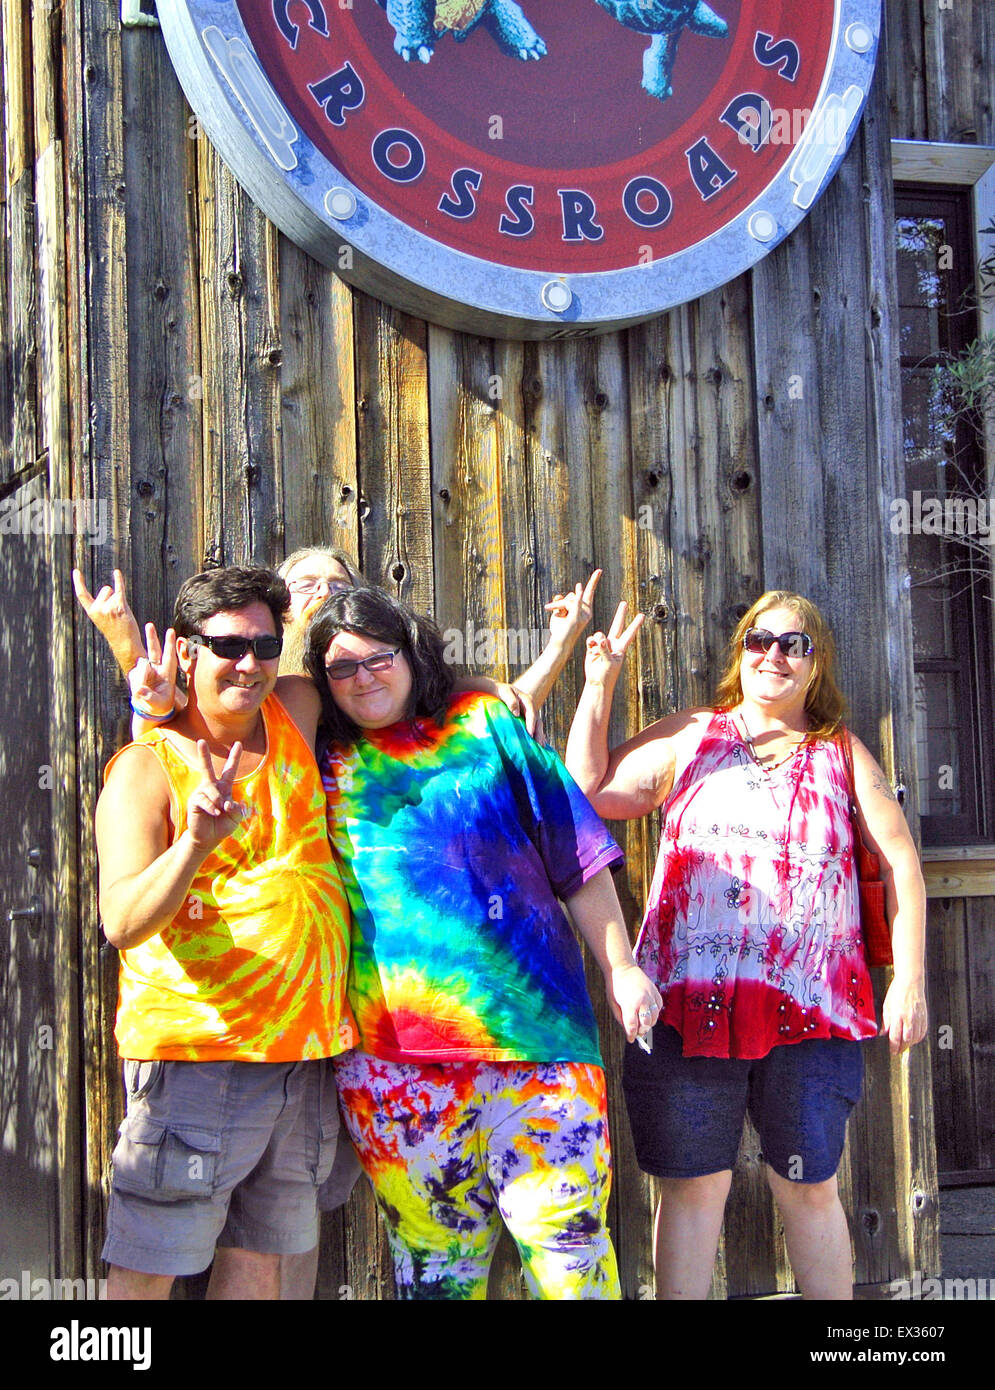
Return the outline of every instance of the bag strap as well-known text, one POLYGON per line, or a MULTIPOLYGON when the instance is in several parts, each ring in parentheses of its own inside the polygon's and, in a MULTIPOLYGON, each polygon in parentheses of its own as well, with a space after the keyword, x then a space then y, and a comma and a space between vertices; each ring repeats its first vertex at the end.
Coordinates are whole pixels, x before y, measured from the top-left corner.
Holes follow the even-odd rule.
POLYGON ((855 781, 852 758, 852 748, 850 732, 846 726, 842 726, 840 739, 847 776, 849 795, 851 816, 855 818, 856 808, 856 800, 855 781))
POLYGON ((859 877, 863 879, 879 877, 879 856, 867 846, 860 825, 856 800, 855 782, 852 757, 852 747, 849 729, 843 726, 841 740, 849 787, 849 811, 853 832, 855 853, 859 864, 859 877))

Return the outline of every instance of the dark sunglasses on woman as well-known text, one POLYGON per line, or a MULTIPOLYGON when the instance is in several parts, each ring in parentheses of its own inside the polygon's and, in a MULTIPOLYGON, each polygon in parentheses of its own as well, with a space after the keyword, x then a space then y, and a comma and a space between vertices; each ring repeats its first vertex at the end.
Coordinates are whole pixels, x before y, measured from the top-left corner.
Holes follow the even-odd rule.
POLYGON ((746 651, 755 654, 766 653, 776 643, 784 657, 803 658, 812 654, 815 648, 812 640, 805 632, 789 631, 776 635, 764 628, 749 628, 743 636, 743 646, 746 651))

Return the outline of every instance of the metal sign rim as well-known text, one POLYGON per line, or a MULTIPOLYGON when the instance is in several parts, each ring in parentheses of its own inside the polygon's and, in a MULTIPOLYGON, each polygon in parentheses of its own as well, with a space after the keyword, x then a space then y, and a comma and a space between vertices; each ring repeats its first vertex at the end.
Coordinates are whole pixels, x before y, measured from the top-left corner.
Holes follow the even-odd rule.
POLYGON ((489 336, 521 338, 588 336, 643 322, 729 282, 761 260, 800 224, 837 170, 855 134, 872 82, 880 34, 881 0, 835 0, 831 54, 811 118, 814 123, 830 97, 859 93, 842 144, 824 170, 805 206, 798 206, 790 189, 793 146, 773 178, 738 215, 704 239, 654 263, 618 270, 564 274, 553 264, 543 272, 504 266, 444 245, 395 218, 354 185, 316 148, 285 109, 247 35, 235 0, 159 0, 159 20, 169 54, 190 105, 227 167, 271 221, 306 251, 350 283, 407 312, 449 327, 489 336), (228 38, 239 38, 252 53, 272 95, 295 130, 310 169, 321 175, 308 190, 292 184, 280 169, 259 132, 202 41, 198 20, 208 18, 228 38), (329 217, 320 200, 333 188, 348 190, 357 202, 353 216, 337 220, 329 217), (863 25, 873 36, 873 45, 857 53, 843 41, 851 25, 863 25), (548 307, 548 286, 557 280, 569 286, 570 304, 564 312, 548 307), (455 283, 472 288, 466 298, 455 299, 448 289, 455 283), (749 229, 758 214, 767 220, 762 239, 749 229), (352 267, 341 265, 346 246, 351 247, 352 267), (418 279, 406 267, 418 265, 418 279))

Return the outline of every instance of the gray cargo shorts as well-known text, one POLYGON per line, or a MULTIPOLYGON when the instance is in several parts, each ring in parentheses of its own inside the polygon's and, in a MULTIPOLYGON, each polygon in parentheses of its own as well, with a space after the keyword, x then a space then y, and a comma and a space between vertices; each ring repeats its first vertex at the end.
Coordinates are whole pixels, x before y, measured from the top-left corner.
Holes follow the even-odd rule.
POLYGON ((279 1255, 310 1251, 318 1242, 317 1191, 329 1174, 335 1154, 339 1121, 334 1076, 329 1059, 288 1063, 151 1061, 125 1061, 127 1112, 113 1156, 112 1189, 103 1259, 118 1267, 159 1275, 193 1275, 209 1266, 217 1245, 279 1255))

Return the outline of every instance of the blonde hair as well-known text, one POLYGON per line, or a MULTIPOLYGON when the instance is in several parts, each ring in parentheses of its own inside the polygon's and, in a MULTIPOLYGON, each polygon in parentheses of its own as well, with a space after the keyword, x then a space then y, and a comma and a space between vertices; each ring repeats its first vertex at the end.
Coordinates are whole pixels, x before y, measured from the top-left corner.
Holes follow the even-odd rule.
POLYGON ((353 586, 359 587, 365 582, 357 561, 347 552, 337 548, 322 546, 308 546, 297 549, 285 558, 276 571, 284 580, 292 569, 303 560, 313 557, 318 557, 336 562, 346 571, 353 586))
POLYGON ((847 711, 846 701, 838 685, 836 645, 831 630, 816 605, 802 595, 782 590, 771 590, 760 596, 741 619, 730 639, 726 666, 715 691, 715 706, 726 711, 737 706, 744 698, 740 676, 744 636, 762 614, 776 608, 787 608, 797 615, 800 629, 808 634, 813 644, 812 673, 805 699, 805 709, 810 725, 808 737, 814 739, 831 739, 839 733, 847 711))

